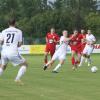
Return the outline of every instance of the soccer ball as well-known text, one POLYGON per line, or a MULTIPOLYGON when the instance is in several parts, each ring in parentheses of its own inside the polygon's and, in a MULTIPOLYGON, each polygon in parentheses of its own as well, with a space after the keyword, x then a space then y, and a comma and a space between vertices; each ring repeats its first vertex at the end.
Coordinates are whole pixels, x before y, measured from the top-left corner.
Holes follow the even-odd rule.
POLYGON ((91 68, 91 72, 96 73, 98 69, 96 66, 94 66, 91 68))

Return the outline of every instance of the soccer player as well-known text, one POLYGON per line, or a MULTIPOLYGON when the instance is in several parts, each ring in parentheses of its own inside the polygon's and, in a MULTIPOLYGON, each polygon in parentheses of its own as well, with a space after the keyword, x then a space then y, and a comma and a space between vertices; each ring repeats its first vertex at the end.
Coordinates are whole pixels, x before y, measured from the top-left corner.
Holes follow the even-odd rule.
POLYGON ((52 57, 55 51, 56 47, 56 45, 59 41, 59 36, 55 33, 55 29, 53 28, 52 27, 49 33, 47 33, 46 38, 46 43, 45 54, 45 58, 44 59, 45 65, 48 61, 48 55, 50 52, 51 57, 52 57))
POLYGON ((84 50, 86 43, 85 38, 86 40, 86 33, 84 29, 81 29, 82 40, 81 44, 82 42, 82 52, 84 50))
MULTIPOLYGON (((0 45, 0 67, 1 65, 1 55, 2 45, 0 45)), ((1 31, 0 33, 0 38, 1 36, 1 31)))
POLYGON ((74 30, 72 35, 69 37, 73 37, 72 38, 70 42, 71 51, 72 55, 72 60, 71 58, 72 62, 72 66, 73 65, 72 69, 75 70, 77 68, 77 64, 80 62, 82 49, 81 42, 83 37, 82 36, 77 30, 74 30), (75 59, 75 57, 77 54, 77 59, 75 59))
POLYGON ((51 60, 44 66, 44 70, 46 70, 47 69, 49 65, 53 64, 56 59, 60 60, 59 61, 59 64, 57 65, 53 71, 54 73, 58 73, 58 69, 62 66, 62 63, 63 65, 66 57, 67 49, 70 38, 68 38, 68 32, 65 30, 62 32, 63 36, 61 36, 60 40, 60 44, 58 48, 55 52, 51 60))
MULTIPOLYGON (((86 43, 85 39, 86 41, 86 34, 87 34, 83 28, 81 31, 82 38, 83 36, 82 43, 82 53, 84 49, 86 44, 86 43)), ((85 60, 86 64, 87 62, 87 57, 85 60)))
POLYGON ((0 43, 1 42, 3 43, 2 47, 1 56, 1 61, 2 63, 0 67, 0 75, 2 75, 7 66, 7 65, 9 61, 15 66, 19 65, 20 67, 20 68, 17 75, 15 79, 15 82, 20 83, 22 83, 20 79, 21 79, 21 78, 24 74, 26 72, 27 66, 26 60, 20 55, 18 51, 18 46, 19 48, 22 44, 22 31, 16 28, 15 27, 15 23, 16 23, 15 19, 10 19, 9 22, 9 28, 6 29, 2 31, 0 43))
POLYGON ((86 45, 83 51, 83 54, 81 58, 81 63, 80 61, 79 67, 82 66, 84 59, 87 58, 88 60, 88 66, 90 66, 91 62, 90 56, 93 51, 94 47, 94 45, 96 42, 96 38, 95 37, 91 32, 91 30, 88 30, 86 36, 86 45))

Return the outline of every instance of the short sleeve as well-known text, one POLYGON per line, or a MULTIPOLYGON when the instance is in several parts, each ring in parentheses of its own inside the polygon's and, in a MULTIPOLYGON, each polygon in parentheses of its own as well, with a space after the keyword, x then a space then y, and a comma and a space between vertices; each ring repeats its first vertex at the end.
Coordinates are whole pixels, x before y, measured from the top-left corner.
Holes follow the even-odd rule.
POLYGON ((93 42, 94 41, 96 41, 96 39, 94 35, 92 37, 93 42))
POLYGON ((3 30, 0 34, 0 41, 3 41, 4 39, 4 32, 3 30))
POLYGON ((19 31, 19 42, 22 42, 22 31, 19 31))

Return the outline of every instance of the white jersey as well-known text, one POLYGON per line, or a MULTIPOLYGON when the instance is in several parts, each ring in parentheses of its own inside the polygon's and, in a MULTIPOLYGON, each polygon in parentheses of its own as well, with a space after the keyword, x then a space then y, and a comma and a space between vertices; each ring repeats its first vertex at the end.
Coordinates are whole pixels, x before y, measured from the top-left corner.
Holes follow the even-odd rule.
POLYGON ((88 35, 90 34, 86 34, 86 37, 87 45, 92 46, 94 45, 88 44, 89 43, 93 43, 91 42, 96 41, 96 39, 94 35, 92 34, 88 35))
POLYGON ((3 41, 2 52, 8 53, 12 53, 10 54, 18 52, 18 42, 22 42, 22 31, 14 27, 10 27, 2 31, 1 37, 3 41))
POLYGON ((60 54, 65 53, 67 53, 67 50, 68 44, 70 42, 66 41, 65 43, 64 39, 65 41, 65 37, 63 36, 61 36, 60 40, 60 44, 57 50, 57 52, 62 53, 60 54))
MULTIPOLYGON (((2 45, 0 45, 0 52, 1 54, 2 46, 2 45)), ((1 35, 2 33, 0 31, 0 41, 1 39, 1 35)))
POLYGON ((56 51, 55 52, 52 58, 52 60, 57 60, 55 59, 64 60, 66 57, 68 44, 68 41, 65 42, 65 37, 63 36, 61 36, 60 41, 60 45, 56 51))
POLYGON ((67 53, 67 50, 68 44, 70 42, 66 41, 65 43, 64 39, 65 41, 65 37, 63 36, 61 36, 60 41, 60 45, 57 50, 58 51, 62 53, 67 53))
POLYGON ((87 33, 86 38, 87 43, 83 51, 83 55, 84 54, 90 55, 93 51, 94 47, 93 44, 90 44, 94 41, 96 41, 96 40, 93 34, 88 35, 87 33))

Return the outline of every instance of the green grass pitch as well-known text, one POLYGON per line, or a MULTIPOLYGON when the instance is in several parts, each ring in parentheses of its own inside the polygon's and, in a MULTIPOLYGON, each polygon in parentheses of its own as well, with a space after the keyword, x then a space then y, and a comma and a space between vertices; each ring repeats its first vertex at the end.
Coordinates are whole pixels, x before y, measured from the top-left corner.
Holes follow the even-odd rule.
MULTIPOLYGON (((46 71, 43 71, 42 67, 43 63, 43 56, 41 55, 35 56, 37 55, 26 55, 28 56, 24 56, 27 60, 29 64, 29 67, 25 75, 22 79, 24 83, 24 85, 23 86, 17 85, 18 84, 14 83, 14 79, 16 75, 19 68, 12 67, 12 65, 10 64, 4 73, 0 78, 0 100, 100 100, 100 73, 99 69, 97 73, 94 73, 90 72, 90 67, 87 67, 85 63, 84 66, 76 71, 72 71, 71 68, 70 55, 68 55, 65 63, 58 74, 51 73, 52 69, 57 63, 57 61, 52 68, 46 71)), ((95 54, 97 55, 92 55, 93 65, 96 65, 100 70, 100 54, 95 54)))

